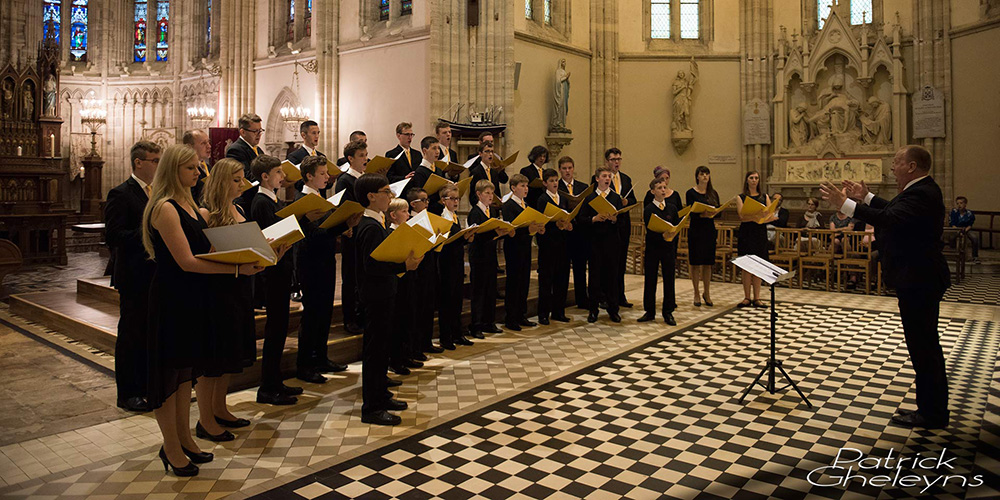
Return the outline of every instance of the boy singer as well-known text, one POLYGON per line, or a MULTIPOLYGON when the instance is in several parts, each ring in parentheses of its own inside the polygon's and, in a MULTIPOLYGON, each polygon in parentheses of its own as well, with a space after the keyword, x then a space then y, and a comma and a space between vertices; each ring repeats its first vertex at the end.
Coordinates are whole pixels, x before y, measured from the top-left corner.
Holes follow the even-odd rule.
MULTIPOLYGON (((662 270, 663 280, 663 295, 662 314, 667 325, 675 326, 676 322, 671 312, 676 309, 674 276, 677 244, 676 238, 670 241, 665 240, 666 235, 647 230, 645 236, 644 293, 643 297, 644 313, 637 321, 646 322, 655 319, 656 286, 658 279, 658 272, 662 270)), ((655 199, 643 210, 644 225, 648 228, 649 222, 654 214, 670 224, 678 224, 678 211, 676 206, 666 200, 668 184, 665 178, 651 180, 649 187, 655 199)))
POLYGON ((590 311, 587 322, 596 322, 598 317, 598 304, 602 299, 606 302, 608 315, 612 322, 621 322, 618 301, 622 293, 619 289, 617 252, 619 245, 619 233, 616 226, 617 216, 598 214, 589 203, 599 195, 604 198, 617 209, 622 208, 622 198, 611 189, 612 169, 604 164, 596 169, 595 179, 597 184, 595 192, 582 201, 585 205, 578 214, 578 222, 589 227, 592 247, 589 265, 589 301, 590 311))

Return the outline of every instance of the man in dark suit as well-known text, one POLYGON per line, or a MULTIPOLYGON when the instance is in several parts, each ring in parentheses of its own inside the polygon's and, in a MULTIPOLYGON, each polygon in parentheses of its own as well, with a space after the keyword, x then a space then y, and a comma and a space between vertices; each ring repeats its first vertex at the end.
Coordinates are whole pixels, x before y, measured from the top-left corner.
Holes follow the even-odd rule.
MULTIPOLYGON (((367 137, 364 131, 356 130, 349 135, 349 139, 348 143, 358 141, 367 144, 367 137)), ((341 156, 343 157, 338 158, 336 164, 337 168, 342 168, 349 163, 349 162, 346 156, 341 156)))
MULTIPOLYGON (((241 116, 238 121, 240 138, 229 145, 226 150, 226 157, 235 159, 244 165, 244 174, 246 179, 251 182, 258 181, 253 175, 251 168, 252 161, 259 156, 267 153, 258 145, 264 130, 261 125, 262 119, 254 113, 248 113, 241 116)), ((242 195, 239 202, 245 212, 249 213, 251 202, 258 191, 248 188, 242 195)))
MULTIPOLYGON (((584 227, 577 225, 568 233, 567 244, 573 275, 575 302, 578 308, 589 309, 586 278, 587 262, 590 256, 590 247, 584 227)), ((560 175, 559 190, 572 196, 579 196, 589 185, 574 179, 575 165, 571 157, 565 156, 558 159, 558 167, 560 175)), ((576 208, 573 204, 570 209, 576 208)))
POLYGON ((921 146, 909 145, 898 150, 891 166, 900 192, 891 200, 887 201, 870 193, 864 183, 844 181, 842 190, 828 182, 821 186, 823 197, 842 212, 874 226, 876 241, 881 255, 886 283, 896 289, 906 345, 915 371, 917 411, 900 410, 891 421, 905 427, 942 428, 949 424, 948 393, 945 363, 937 328, 940 302, 946 289, 950 286, 950 272, 942 251, 942 238, 945 210, 941 189, 928 174, 932 163, 931 154, 921 146))
MULTIPOLYGON (((327 156, 323 153, 318 151, 317 146, 320 134, 320 129, 317 123, 311 120, 306 120, 300 124, 300 135, 303 141, 300 147, 287 154, 285 159, 292 163, 300 166, 304 159, 309 156, 327 156)), ((295 192, 301 192, 305 183, 305 179, 301 179, 294 184, 295 192)), ((325 198, 329 196, 327 192, 330 185, 322 187, 317 194, 325 198)), ((331 177, 331 182, 335 182, 335 177, 331 177)))
MULTIPOLYGON (((486 179, 493 183, 495 196, 500 197, 500 188, 501 184, 507 183, 509 178, 504 168, 500 167, 497 157, 494 153, 494 146, 492 142, 484 142, 479 145, 477 162, 469 168, 469 172, 472 179, 471 184, 475 185, 479 180, 486 179)), ((474 204, 478 201, 473 190, 470 190, 470 204, 474 204)))
POLYGON ((201 196, 205 180, 210 175, 208 162, 211 156, 211 146, 208 135, 203 131, 195 129, 187 131, 182 135, 182 143, 194 149, 199 157, 199 179, 197 184, 191 189, 193 198, 196 204, 200 204, 201 196))
POLYGON ((590 311, 587 322, 596 322, 598 318, 599 304, 602 300, 606 303, 607 312, 612 322, 620 322, 618 297, 622 296, 616 263, 620 234, 616 226, 622 223, 622 216, 598 214, 589 202, 599 196, 603 197, 616 209, 622 208, 622 199, 614 190, 611 184, 614 169, 604 164, 596 170, 595 176, 597 184, 595 191, 582 201, 585 205, 579 212, 575 223, 587 228, 584 233, 590 238, 591 250, 591 258, 589 263, 589 301, 590 311))
POLYGON ((386 152, 386 158, 397 159, 387 172, 387 176, 390 183, 399 181, 406 178, 412 177, 413 173, 420 164, 423 158, 421 152, 414 149, 411 146, 414 135, 411 124, 407 122, 402 122, 397 125, 395 130, 399 144, 394 148, 386 152))
POLYGON ((146 254, 142 242, 142 218, 150 193, 150 184, 154 177, 162 150, 157 144, 147 141, 139 141, 131 149, 132 174, 126 181, 109 191, 105 210, 106 238, 112 253, 114 262, 111 279, 112 284, 119 292, 120 317, 117 331, 115 355, 115 368, 118 406, 126 410, 144 412, 150 410, 147 399, 147 341, 148 293, 155 266, 146 254))
MULTIPOLYGON (((633 188, 631 178, 620 170, 622 159, 622 153, 617 147, 611 147, 605 153, 606 166, 612 169, 612 180, 611 187, 622 199, 622 208, 638 203, 633 188)), ((624 278, 631 233, 631 221, 629 212, 625 212, 620 215, 616 224, 619 236, 617 256, 618 260, 618 268, 619 290, 621 294, 618 302, 621 307, 632 308, 633 304, 627 301, 624 291, 624 278)))
MULTIPOLYGON (((353 335, 361 334, 363 331, 361 326, 362 322, 363 311, 358 301, 358 281, 356 239, 354 234, 342 234, 341 239, 341 265, 342 287, 341 296, 344 325, 347 332, 353 335)), ((356 141, 348 144, 344 149, 344 155, 348 158, 350 167, 345 173, 337 177, 334 194, 346 190, 343 196, 343 201, 357 201, 355 194, 355 181, 363 175, 368 153, 366 143, 356 141)))
POLYGON ((532 187, 531 183, 536 182, 536 178, 540 183, 543 172, 543 166, 549 161, 549 152, 547 148, 539 145, 532 148, 528 156, 530 164, 524 167, 519 172, 529 179, 529 189, 526 200, 529 206, 535 207, 540 196, 544 193, 546 189, 540 186, 532 187))
POLYGON ((439 160, 449 162, 460 163, 456 152, 451 147, 452 131, 450 125, 444 122, 438 122, 435 127, 435 134, 438 140, 441 153, 438 157, 439 160))

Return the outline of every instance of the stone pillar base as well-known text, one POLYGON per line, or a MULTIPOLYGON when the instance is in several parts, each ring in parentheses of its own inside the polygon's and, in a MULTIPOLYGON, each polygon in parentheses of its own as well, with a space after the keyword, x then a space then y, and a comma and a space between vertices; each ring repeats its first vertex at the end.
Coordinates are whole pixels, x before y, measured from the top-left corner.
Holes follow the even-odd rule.
POLYGON ((573 139, 572 133, 568 130, 565 132, 555 132, 550 130, 549 135, 545 136, 546 145, 550 153, 550 162, 557 160, 563 148, 571 143, 573 139))

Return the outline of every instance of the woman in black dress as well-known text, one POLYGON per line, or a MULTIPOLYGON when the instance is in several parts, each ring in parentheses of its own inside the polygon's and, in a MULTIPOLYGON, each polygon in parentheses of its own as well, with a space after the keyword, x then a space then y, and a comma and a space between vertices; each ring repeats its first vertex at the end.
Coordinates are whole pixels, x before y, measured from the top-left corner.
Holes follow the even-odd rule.
MULTIPOLYGON (((768 260, 768 251, 766 223, 776 219, 773 212, 758 213, 747 216, 742 215, 745 199, 750 198, 766 206, 770 204, 770 198, 760 190, 760 174, 755 171, 749 171, 746 175, 742 193, 737 199, 737 210, 740 215, 741 223, 738 230, 738 245, 737 252, 739 256, 748 255, 755 255, 763 259, 768 260)), ((745 298, 737 307, 747 307, 752 305, 756 307, 765 307, 760 298, 761 279, 744 271, 741 275, 745 298), (753 299, 751 302, 751 288, 753 293, 753 299)))
MULTIPOLYGON (((715 259, 717 235, 713 217, 700 212, 700 214, 691 214, 688 232, 689 262, 689 272, 693 287, 694 297, 693 305, 700 308, 702 298, 709 307, 714 305, 710 298, 710 282, 715 259), (699 283, 704 284, 704 294, 699 294, 699 283)), ((696 186, 686 191, 686 205, 691 205, 697 201, 711 206, 718 206, 720 202, 718 194, 712 186, 710 169, 704 166, 698 166, 695 172, 696 186)))
POLYGON ((252 264, 237 266, 204 261, 193 256, 210 251, 210 244, 202 231, 206 226, 191 196, 191 189, 198 182, 197 155, 189 146, 173 145, 165 149, 152 183, 152 191, 143 216, 143 246, 156 262, 156 270, 151 283, 149 301, 149 400, 164 439, 159 456, 166 470, 172 468, 177 476, 192 476, 198 473, 197 463, 209 462, 213 457, 211 453, 201 453, 189 430, 190 404, 192 381, 199 376, 209 357, 213 340, 210 317, 218 312, 209 308, 214 298, 206 295, 209 274, 250 275, 261 269, 252 264))
MULTIPOLYGON (((196 430, 197 436, 216 441, 226 441, 234 439, 234 435, 221 427, 239 428, 249 425, 249 420, 235 417, 229 410, 226 403, 230 377, 253 365, 256 358, 256 340, 250 276, 227 274, 208 276, 217 312, 208 317, 215 341, 202 377, 195 388, 199 410, 199 422, 196 430)), ((243 223, 247 219, 242 209, 233 202, 242 194, 244 176, 243 165, 238 161, 226 158, 218 161, 212 168, 212 174, 206 181, 203 192, 202 208, 198 210, 210 228, 243 223)))

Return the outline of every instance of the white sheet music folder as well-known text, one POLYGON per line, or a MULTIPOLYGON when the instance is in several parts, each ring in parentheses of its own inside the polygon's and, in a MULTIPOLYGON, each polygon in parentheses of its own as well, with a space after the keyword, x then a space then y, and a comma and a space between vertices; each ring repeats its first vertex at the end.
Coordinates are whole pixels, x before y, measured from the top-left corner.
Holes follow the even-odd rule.
POLYGON ((732 263, 738 267, 770 284, 790 278, 794 273, 785 270, 755 255, 744 255, 733 260, 732 263))

